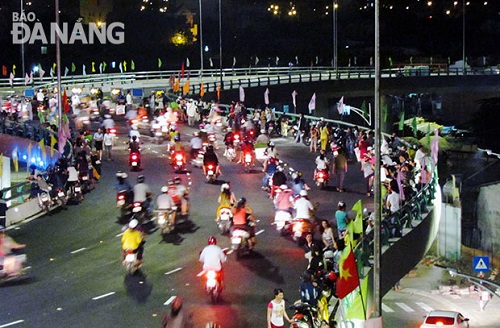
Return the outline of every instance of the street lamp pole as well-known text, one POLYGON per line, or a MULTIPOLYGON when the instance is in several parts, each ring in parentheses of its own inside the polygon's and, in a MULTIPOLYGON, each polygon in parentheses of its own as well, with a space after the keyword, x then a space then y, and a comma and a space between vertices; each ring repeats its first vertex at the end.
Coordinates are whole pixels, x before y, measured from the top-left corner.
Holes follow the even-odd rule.
POLYGON ((337 72, 338 66, 338 58, 337 60, 338 52, 338 45, 337 34, 338 36, 337 29, 337 9, 338 3, 337 5, 337 0, 333 0, 332 8, 333 24, 333 67, 337 72))
MULTIPOLYGON (((60 39, 58 34, 56 33, 56 63, 57 85, 57 96, 59 112, 58 119, 58 132, 62 130, 62 116, 64 108, 64 104, 62 104, 62 95, 61 72, 61 64, 60 43, 60 39)), ((60 24, 59 15, 59 0, 55 0, 55 6, 56 24, 59 29, 60 24)), ((58 133, 59 137, 60 133, 58 133)))
MULTIPOLYGON (((25 60, 24 41, 24 29, 22 29, 22 33, 21 38, 22 36, 21 48, 22 66, 22 76, 24 79, 25 73, 25 60)), ((23 14, 24 10, 24 0, 21 0, 20 2, 20 6, 21 14, 23 14)))
POLYGON ((202 17, 202 2, 203 1, 199 0, 199 15, 200 15, 199 19, 199 23, 200 29, 199 28, 200 44, 200 74, 199 72, 200 78, 203 74, 204 63, 203 48, 203 36, 202 17))
POLYGON ((464 76, 466 73, 466 61, 465 42, 465 22, 466 8, 466 4, 465 0, 462 0, 463 13, 462 18, 462 57, 463 61, 462 65, 462 72, 464 76))
POLYGON ((224 89, 223 88, 223 79, 222 72, 223 74, 222 63, 222 25, 221 6, 221 0, 219 0, 219 55, 220 75, 220 90, 224 89))

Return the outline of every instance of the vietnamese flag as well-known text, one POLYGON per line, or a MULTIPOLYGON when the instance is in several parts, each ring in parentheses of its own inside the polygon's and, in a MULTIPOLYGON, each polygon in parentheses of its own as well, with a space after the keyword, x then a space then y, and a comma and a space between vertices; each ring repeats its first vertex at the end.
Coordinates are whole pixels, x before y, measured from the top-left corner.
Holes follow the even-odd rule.
POLYGON ((170 77, 170 86, 173 91, 175 87, 175 77, 173 73, 170 77))
POLYGON ((185 66, 184 68, 184 63, 183 61, 181 68, 181 75, 179 75, 183 78, 184 78, 185 66))
POLYGON ((184 95, 189 94, 190 86, 190 82, 189 78, 185 84, 184 84, 182 92, 184 95))
POLYGON ((200 86, 200 97, 203 97, 205 93, 204 84, 205 83, 201 83, 200 86))
POLYGON ((345 297, 359 286, 360 284, 356 261, 352 249, 349 244, 344 250, 339 263, 339 277, 336 288, 338 298, 341 299, 345 297))
POLYGON ((217 85, 217 90, 216 88, 217 95, 217 99, 220 100, 221 90, 221 89, 220 85, 217 85))
POLYGON ((179 75, 174 86, 173 91, 175 92, 179 92, 180 90, 180 79, 181 79, 180 75, 179 75))
POLYGON ((3 76, 7 76, 8 72, 7 71, 7 67, 4 65, 2 65, 2 74, 3 76))
POLYGON ((69 113, 70 111, 70 107, 68 99, 66 92, 66 90, 65 89, 63 93, 62 100, 64 113, 69 113))

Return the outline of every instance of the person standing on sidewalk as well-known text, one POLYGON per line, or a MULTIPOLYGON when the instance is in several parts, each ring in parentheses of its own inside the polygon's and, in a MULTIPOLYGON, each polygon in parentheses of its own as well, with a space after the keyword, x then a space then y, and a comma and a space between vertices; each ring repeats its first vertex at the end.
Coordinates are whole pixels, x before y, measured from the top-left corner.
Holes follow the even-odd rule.
POLYGON ((109 161, 113 160, 112 156, 113 136, 110 132, 110 129, 107 129, 106 133, 104 134, 103 141, 105 149, 105 156, 107 161, 109 161))
POLYGON ((335 189, 339 192, 343 192, 344 191, 344 187, 343 187, 345 176, 348 170, 348 160, 343 148, 339 148, 338 151, 334 152, 333 169, 333 173, 337 176, 338 180, 338 187, 335 189))
POLYGON ((484 288, 480 288, 479 295, 479 301, 480 311, 484 311, 485 306, 486 306, 490 299, 490 295, 489 291, 485 290, 484 288))
POLYGON ((274 299, 269 302, 267 308, 267 328, 284 328, 285 326, 284 322, 284 318, 290 323, 292 322, 288 316, 286 312, 286 308, 284 299, 284 293, 282 289, 278 288, 274 290, 274 299))

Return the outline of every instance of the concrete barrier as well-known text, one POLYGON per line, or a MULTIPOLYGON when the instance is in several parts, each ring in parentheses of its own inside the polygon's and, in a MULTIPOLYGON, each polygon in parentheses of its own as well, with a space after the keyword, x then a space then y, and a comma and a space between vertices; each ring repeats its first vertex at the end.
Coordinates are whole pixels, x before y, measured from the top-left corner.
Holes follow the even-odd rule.
POLYGON ((33 218, 33 217, 42 215, 41 209, 38 203, 38 199, 32 199, 13 207, 9 208, 6 213, 6 223, 7 227, 11 225, 16 224, 27 219, 33 218))

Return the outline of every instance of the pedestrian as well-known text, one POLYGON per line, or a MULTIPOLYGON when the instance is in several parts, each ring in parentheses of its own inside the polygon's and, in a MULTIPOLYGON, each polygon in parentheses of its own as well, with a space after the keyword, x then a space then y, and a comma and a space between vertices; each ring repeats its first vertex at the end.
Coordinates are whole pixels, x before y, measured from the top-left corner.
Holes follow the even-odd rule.
POLYGON ((325 150, 326 152, 326 148, 327 146, 330 133, 329 132, 328 126, 323 121, 323 123, 319 130, 320 136, 321 150, 325 150))
POLYGON ((373 185, 374 179, 374 165, 372 156, 368 153, 366 153, 362 159, 362 170, 365 180, 366 184, 366 192, 367 196, 371 196, 371 190, 373 185))
POLYGON ((306 117, 305 119, 303 113, 300 113, 299 116, 297 123, 297 129, 295 141, 298 143, 302 142, 303 134, 305 133, 307 122, 306 117))
POLYGON ((112 155, 113 140, 113 136, 110 131, 110 129, 107 129, 105 135, 104 133, 103 141, 105 149, 105 156, 108 162, 113 160, 112 155))
POLYGON ((267 328, 285 328, 284 319, 286 319, 290 323, 292 323, 286 312, 286 308, 284 299, 284 293, 282 289, 278 288, 274 290, 274 299, 269 302, 267 308, 267 328))
POLYGON ((322 220, 321 222, 320 231, 322 235, 322 239, 324 247, 324 250, 328 249, 332 250, 337 249, 337 245, 335 241, 333 230, 330 224, 327 220, 322 220))
POLYGON ((339 192, 343 192, 344 190, 343 186, 344 182, 345 176, 348 170, 348 161, 347 156, 343 148, 339 148, 338 151, 334 152, 333 170, 338 179, 338 187, 335 189, 339 192))
POLYGON ((479 301, 480 311, 484 311, 485 306, 486 306, 490 299, 490 293, 486 290, 484 288, 480 288, 479 301))
POLYGON ((343 239, 345 237, 347 230, 347 225, 349 221, 349 219, 346 210, 346 206, 345 202, 341 201, 339 201, 338 205, 338 209, 335 214, 335 216, 337 224, 337 228, 339 239, 343 239))
POLYGON ((97 132, 95 132, 93 137, 94 147, 96 151, 98 156, 99 156, 99 160, 102 160, 102 155, 103 145, 104 135, 102 129, 103 128, 98 128, 97 132))
POLYGON ((318 139, 319 131, 316 125, 313 125, 310 130, 310 152, 316 152, 317 150, 318 139))

